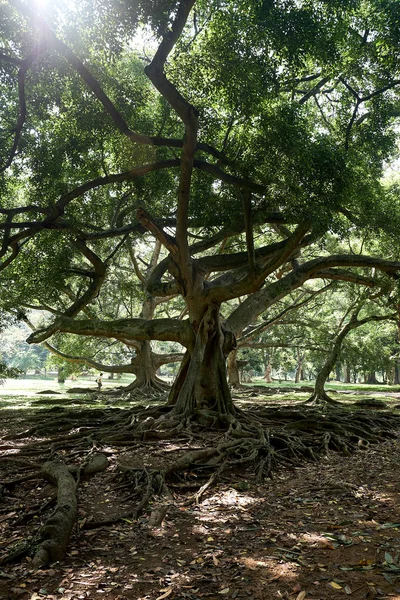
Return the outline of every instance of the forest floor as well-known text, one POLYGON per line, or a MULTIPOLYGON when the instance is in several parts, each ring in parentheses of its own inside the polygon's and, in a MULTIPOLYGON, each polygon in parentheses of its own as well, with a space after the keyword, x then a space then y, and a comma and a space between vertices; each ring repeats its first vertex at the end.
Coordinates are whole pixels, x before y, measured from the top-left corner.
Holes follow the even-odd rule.
MULTIPOLYGON (((192 477, 170 486, 174 499, 159 501, 166 512, 160 526, 151 526, 151 516, 159 504, 156 498, 135 521, 125 515, 133 512, 132 499, 122 480, 118 466, 159 465, 176 458, 191 444, 187 439, 106 446, 102 448, 109 461, 106 471, 82 479, 78 488, 78 521, 73 531, 66 557, 63 561, 38 570, 32 568, 32 557, 23 555, 14 561, 1 563, 2 559, 36 533, 54 506, 56 489, 34 472, 48 459, 50 443, 44 433, 20 435, 37 422, 53 422, 63 411, 46 396, 31 396, 29 407, 21 408, 20 399, 0 403, 0 480, 4 485, 0 499, 0 599, 45 600, 142 600, 218 598, 256 600, 273 598, 322 600, 349 597, 355 599, 389 598, 400 600, 400 437, 372 445, 348 457, 331 451, 317 462, 305 462, 296 468, 274 471, 273 478, 258 484, 247 470, 226 473, 196 504, 186 502, 197 486, 192 477), (10 486, 6 483, 25 475, 30 478, 10 486), (103 520, 117 520, 109 525, 100 525, 103 520)), ((84 399, 77 400, 66 409, 76 420, 77 432, 84 399)), ((257 403, 259 390, 237 400, 245 409, 257 403)), ((70 448, 60 448, 56 454, 67 463, 75 458, 70 448)), ((102 415, 118 410, 117 406, 105 408, 102 404, 102 415)), ((291 407, 303 400, 293 393, 291 407)), ((282 402, 288 404, 285 390, 282 402)))

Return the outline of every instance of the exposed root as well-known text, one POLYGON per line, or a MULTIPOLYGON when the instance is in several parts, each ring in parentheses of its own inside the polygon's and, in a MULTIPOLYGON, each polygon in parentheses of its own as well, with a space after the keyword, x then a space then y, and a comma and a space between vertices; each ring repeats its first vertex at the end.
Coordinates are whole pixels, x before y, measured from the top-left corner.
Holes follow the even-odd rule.
MULTIPOLYGON (((66 456, 83 455, 87 457, 79 466, 69 466, 53 459, 44 465, 41 475, 58 486, 57 507, 43 528, 34 560, 34 566, 42 566, 64 556, 76 517, 76 490, 80 476, 104 469, 107 465, 107 457, 94 451, 111 442, 117 446, 151 445, 150 441, 180 437, 180 441, 189 439, 191 449, 184 451, 168 465, 161 468, 119 466, 120 472, 116 478, 116 488, 130 500, 131 506, 128 513, 103 522, 87 521, 84 528, 93 528, 113 523, 126 517, 135 521, 145 511, 150 502, 156 501, 149 519, 149 527, 160 525, 168 509, 175 501, 169 489, 183 487, 196 489, 188 503, 198 503, 216 482, 234 470, 251 472, 258 483, 281 468, 293 468, 305 461, 318 460, 320 456, 334 451, 349 455, 359 449, 397 435, 400 428, 400 416, 387 412, 374 413, 369 410, 350 411, 335 404, 335 409, 320 411, 315 408, 282 406, 244 412, 236 408, 234 414, 221 414, 217 411, 203 409, 194 411, 190 416, 183 418, 175 414, 171 407, 153 407, 149 410, 143 409, 132 418, 132 411, 110 412, 100 425, 97 420, 90 430, 59 439, 51 438, 51 456, 57 443, 75 449, 66 456), (196 446, 193 450, 192 439, 196 439, 196 446)), ((45 440, 18 446, 19 451, 45 449, 45 440)), ((6 488, 39 474, 35 472, 3 484, 6 488)), ((16 548, 6 559, 28 553, 26 549, 16 548)), ((22 457, 12 454, 13 461, 22 457)), ((28 468, 35 469, 36 464, 30 464, 28 468)), ((38 512, 43 513, 43 508, 38 506, 38 512)))
POLYGON ((323 390, 321 391, 314 391, 312 395, 303 403, 311 406, 319 406, 323 405, 334 406, 341 406, 342 404, 340 401, 336 400, 331 397, 323 390))
POLYGON ((52 461, 44 464, 42 470, 43 477, 58 487, 57 500, 57 505, 55 510, 44 526, 41 531, 41 536, 42 540, 37 550, 32 562, 33 566, 38 568, 53 562, 61 560, 64 558, 72 530, 75 523, 77 512, 76 483, 73 477, 64 463, 57 461, 52 461))
POLYGON ((140 379, 137 379, 133 382, 127 386, 119 388, 119 394, 122 390, 123 393, 132 392, 135 394, 137 393, 143 396, 152 396, 156 395, 164 394, 170 389, 170 385, 162 380, 158 378, 153 379, 144 381, 140 379))

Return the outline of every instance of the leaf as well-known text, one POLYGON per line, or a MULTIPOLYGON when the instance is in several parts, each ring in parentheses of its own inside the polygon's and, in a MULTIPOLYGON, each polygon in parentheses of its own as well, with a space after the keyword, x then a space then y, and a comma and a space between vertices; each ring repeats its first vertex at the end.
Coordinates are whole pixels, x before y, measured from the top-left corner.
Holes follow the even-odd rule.
POLYGON ((306 596, 307 592, 303 590, 303 591, 300 592, 297 597, 296 600, 304 600, 306 596))
MULTIPOLYGON (((162 599, 169 597, 173 590, 173 587, 168 587, 170 588, 167 588, 166 592, 157 598, 155 599, 158 600, 164 600, 162 599)), ((163 591, 162 589, 161 591, 163 591)))
POLYGON ((387 582, 391 585, 395 584, 394 583, 393 579, 386 573, 382 573, 383 576, 387 582))
POLYGON ((337 590, 342 589, 344 589, 340 585, 333 581, 332 580, 329 584, 332 588, 337 590))
POLYGON ((228 588, 225 588, 217 593, 221 594, 225 594, 229 593, 230 589, 229 586, 228 588))
POLYGON ((384 555, 385 561, 389 564, 393 563, 394 562, 392 557, 390 553, 389 552, 385 552, 384 555))
POLYGON ((352 593, 352 591, 349 585, 345 585, 344 588, 344 590, 347 595, 351 595, 352 593))
POLYGON ((217 566, 219 565, 219 561, 214 554, 212 557, 214 565, 217 566))

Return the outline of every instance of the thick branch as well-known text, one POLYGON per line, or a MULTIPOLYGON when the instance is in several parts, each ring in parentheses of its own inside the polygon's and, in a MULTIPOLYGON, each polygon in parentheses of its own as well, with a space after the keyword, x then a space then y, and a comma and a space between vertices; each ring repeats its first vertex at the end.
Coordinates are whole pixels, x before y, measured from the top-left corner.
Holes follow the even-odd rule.
POLYGON ((208 292, 209 297, 219 302, 225 301, 251 293, 259 289, 268 275, 274 272, 277 268, 285 263, 301 246, 306 233, 310 227, 306 224, 300 224, 289 238, 284 241, 281 249, 276 256, 273 256, 271 261, 266 261, 262 267, 258 271, 256 276, 248 275, 239 281, 230 285, 211 287, 208 292))
POLYGON ((323 273, 329 268, 338 266, 368 268, 375 268, 391 276, 397 278, 400 271, 400 262, 392 261, 386 261, 382 259, 361 255, 334 255, 318 258, 304 263, 283 277, 251 295, 235 309, 228 319, 228 324, 235 334, 239 333, 260 314, 277 301, 302 285, 307 280, 311 278, 323 277, 323 273))
POLYGON ((188 320, 182 321, 167 319, 155 319, 151 321, 144 319, 124 319, 111 321, 89 320, 78 320, 68 317, 61 316, 56 318, 54 322, 48 327, 30 335, 28 339, 28 343, 39 343, 45 341, 57 332, 69 333, 95 337, 115 338, 123 342, 127 340, 137 340, 141 341, 148 340, 173 341, 178 342, 186 347, 191 345, 193 341, 193 332, 188 320))
POLYGON ((197 143, 198 117, 196 109, 184 98, 173 84, 167 78, 164 71, 165 62, 180 36, 187 21, 190 11, 196 0, 182 0, 177 8, 175 19, 170 30, 165 33, 161 43, 151 63, 145 68, 145 72, 154 85, 176 112, 184 124, 185 128, 181 158, 181 165, 178 192, 176 239, 180 257, 180 268, 185 279, 190 280, 190 257, 187 237, 188 223, 188 208, 190 196, 192 174, 194 165, 194 159, 197 143))

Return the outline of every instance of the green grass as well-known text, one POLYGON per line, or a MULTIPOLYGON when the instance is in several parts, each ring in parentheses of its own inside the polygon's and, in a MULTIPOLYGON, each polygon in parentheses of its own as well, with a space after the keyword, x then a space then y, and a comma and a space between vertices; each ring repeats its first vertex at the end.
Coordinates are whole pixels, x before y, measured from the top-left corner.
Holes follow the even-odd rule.
MULTIPOLYGON (((93 407, 104 408, 107 404, 97 400, 94 401, 91 395, 85 394, 74 394, 68 393, 68 389, 78 387, 97 390, 96 376, 80 378, 74 381, 68 380, 63 384, 58 383, 56 379, 47 377, 33 376, 26 377, 28 378, 7 379, 4 384, 0 385, 0 409, 32 409, 37 410, 50 408, 59 404, 59 400, 64 399, 68 402, 68 406, 81 407, 89 406, 93 407), (37 401, 46 398, 49 402, 45 404, 36 404, 37 401), (41 392, 47 390, 52 390, 55 394, 41 394, 41 392), (56 402, 53 405, 50 401, 53 397, 56 402), (72 404, 74 399, 78 400, 78 403, 72 404)), ((131 376, 124 376, 120 379, 109 380, 103 377, 103 384, 102 391, 120 386, 127 386, 134 378, 131 376)), ((109 398, 104 397, 104 402, 109 398)))
MULTIPOLYGON (((386 384, 366 384, 356 383, 358 384, 333 381, 325 385, 326 389, 332 389, 340 391, 345 390, 368 392, 378 392, 393 393, 400 392, 400 385, 395 385, 391 386, 386 384)), ((302 386, 309 387, 313 387, 315 383, 315 380, 307 381, 309 380, 303 380, 297 384, 293 381, 275 381, 272 383, 266 383, 264 379, 260 378, 253 378, 252 383, 244 384, 249 386, 254 385, 260 385, 269 388, 301 388, 302 386)))

